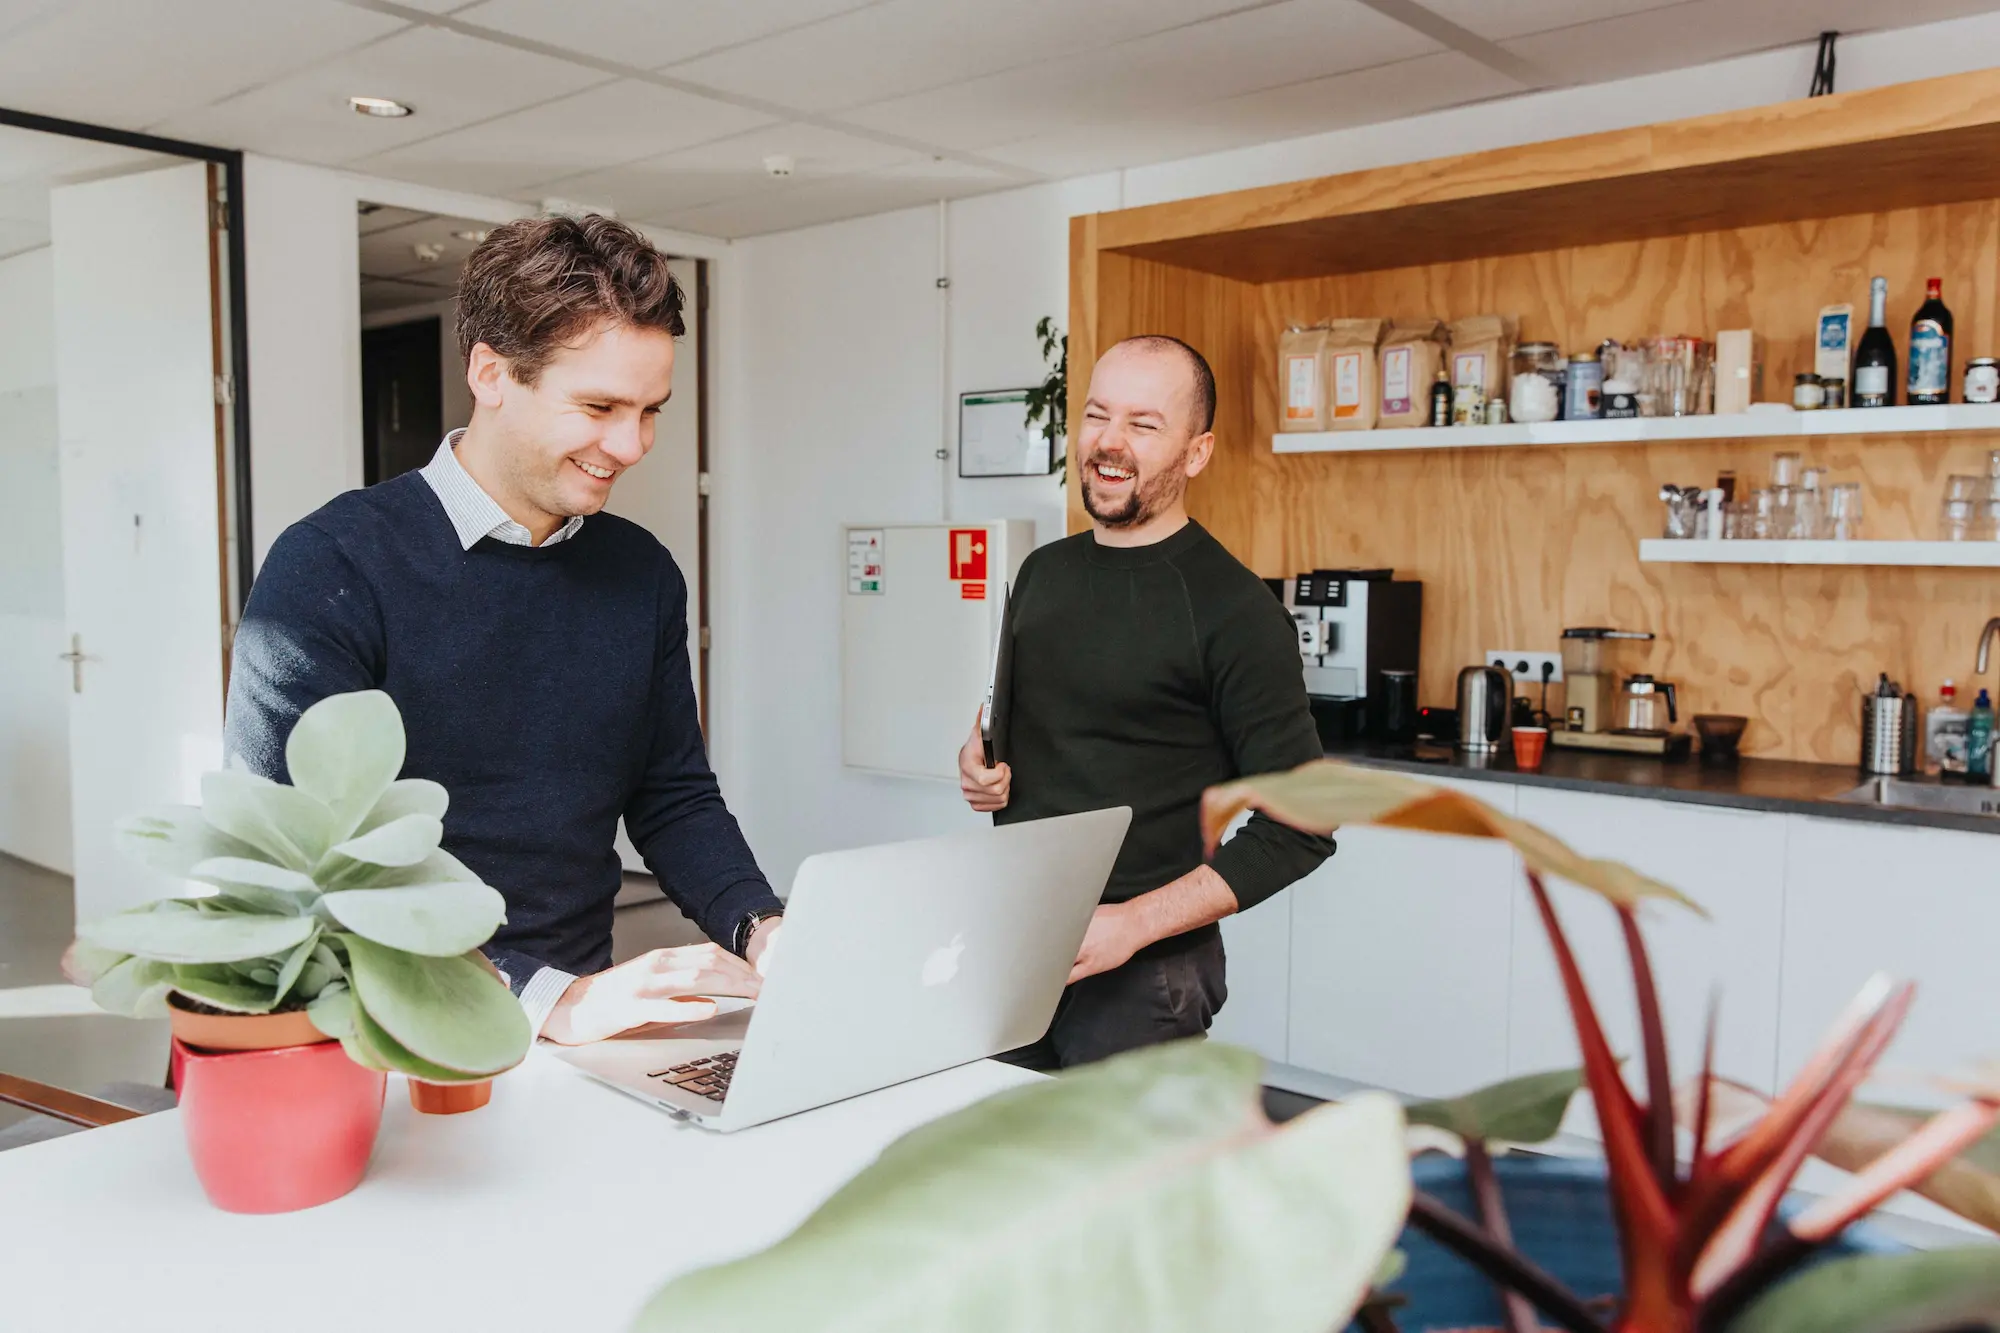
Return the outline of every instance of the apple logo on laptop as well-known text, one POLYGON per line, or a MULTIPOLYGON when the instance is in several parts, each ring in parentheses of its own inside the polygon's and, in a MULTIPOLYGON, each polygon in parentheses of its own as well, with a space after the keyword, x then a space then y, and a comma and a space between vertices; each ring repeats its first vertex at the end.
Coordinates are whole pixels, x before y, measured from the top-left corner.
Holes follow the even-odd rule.
POLYGON ((935 949, 927 957, 922 968, 921 981, 925 989, 940 986, 952 981, 959 972, 959 961, 965 947, 962 932, 955 935, 949 945, 935 949))

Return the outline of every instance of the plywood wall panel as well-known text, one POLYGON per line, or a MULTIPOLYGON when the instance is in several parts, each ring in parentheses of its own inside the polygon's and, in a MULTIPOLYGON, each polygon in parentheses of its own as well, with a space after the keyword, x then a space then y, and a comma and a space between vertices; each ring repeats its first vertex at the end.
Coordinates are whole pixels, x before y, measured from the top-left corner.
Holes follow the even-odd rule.
MULTIPOLYGON (((1562 626, 1598 623, 1653 630, 1661 641, 1628 661, 1682 686, 1685 711, 1740 712, 1754 720, 1744 742, 1750 753, 1852 763, 1858 746, 1858 694, 1881 670, 1930 696, 1945 675, 1968 686, 1975 639, 1987 616, 2000 612, 2000 575, 1984 571, 1643 565, 1637 543, 1659 533, 1661 484, 1712 484, 1719 468, 1735 469, 1745 486, 1761 482, 1779 445, 1723 441, 1592 448, 1274 456, 1276 340, 1284 324, 1338 316, 1518 314, 1523 336, 1588 347, 1603 338, 1755 327, 1766 340, 1766 397, 1786 397, 1793 373, 1810 368, 1813 322, 1820 305, 1848 299, 1865 315, 1868 277, 1880 272, 1891 280, 1889 319, 1900 352, 1926 276, 1941 276, 1956 319, 1957 357, 2000 354, 2000 202, 1984 201, 1255 286, 1111 253, 1099 256, 1098 347, 1137 331, 1173 332, 1205 350, 1217 369, 1220 401, 1217 460, 1189 493, 1192 512, 1260 574, 1273 577, 1316 566, 1387 565, 1426 582, 1422 698, 1449 704, 1457 669, 1492 648, 1555 649, 1562 626)), ((1821 439, 1792 445, 1839 480, 1864 482, 1870 537, 1931 537, 1946 475, 1983 471, 2000 437, 1821 439)))

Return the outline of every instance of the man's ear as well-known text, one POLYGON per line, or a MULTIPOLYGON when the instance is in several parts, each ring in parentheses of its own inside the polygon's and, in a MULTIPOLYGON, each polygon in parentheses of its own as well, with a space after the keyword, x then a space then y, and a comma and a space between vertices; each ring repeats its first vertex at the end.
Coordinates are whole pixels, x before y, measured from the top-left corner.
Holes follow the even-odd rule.
POLYGON ((1212 457, 1215 441, 1213 431, 1207 431, 1194 439, 1190 444, 1187 454, 1184 470, 1187 477, 1192 479, 1203 471, 1212 457))
POLYGON ((484 342, 478 342, 470 351, 467 362, 467 384, 476 405, 496 410, 501 404, 506 384, 510 382, 507 360, 484 342))

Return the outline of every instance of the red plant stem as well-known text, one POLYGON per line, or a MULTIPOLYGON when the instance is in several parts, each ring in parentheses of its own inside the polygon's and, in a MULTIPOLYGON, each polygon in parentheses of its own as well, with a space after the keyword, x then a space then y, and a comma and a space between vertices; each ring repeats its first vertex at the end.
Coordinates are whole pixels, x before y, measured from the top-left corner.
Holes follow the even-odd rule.
POLYGON ((1647 1077, 1647 1140, 1654 1174, 1662 1190, 1671 1197, 1677 1186, 1671 1082, 1666 1039, 1656 984, 1634 910, 1622 904, 1616 908, 1631 964, 1647 1077))
POLYGON ((1690 1179, 1702 1174, 1707 1155, 1712 1109, 1712 1096, 1719 1003, 1716 993, 1712 990, 1707 1015, 1703 1056, 1690 1162, 1690 1179))
POLYGON ((1821 1248, 1822 1243, 1805 1241, 1784 1228, 1775 1228, 1775 1240, 1727 1278, 1701 1305, 1697 1325, 1701 1333, 1720 1333, 1750 1301, 1780 1281, 1821 1248))
POLYGON ((1620 1073, 1576 961, 1539 874, 1530 869, 1527 878, 1560 972, 1603 1136, 1626 1285, 1626 1320, 1638 1313, 1637 1327, 1680 1328, 1684 1323, 1685 1282, 1675 1268, 1680 1242, 1680 1225, 1647 1157, 1639 1110, 1620 1073))
MULTIPOLYGON (((1468 1138, 1465 1142, 1466 1169, 1479 1222, 1501 1245, 1512 1248, 1513 1241, 1500 1186, 1484 1141, 1468 1138)), ((1508 1333, 1537 1333, 1538 1326, 1528 1302, 1522 1296, 1503 1285, 1497 1283, 1502 1301, 1508 1333)))
POLYGON ((1549 1318, 1570 1333, 1608 1333, 1605 1328, 1574 1293, 1540 1267, 1475 1224, 1462 1217, 1434 1197, 1419 1191, 1413 1195, 1409 1218, 1411 1224, 1489 1278, 1520 1293, 1549 1318))

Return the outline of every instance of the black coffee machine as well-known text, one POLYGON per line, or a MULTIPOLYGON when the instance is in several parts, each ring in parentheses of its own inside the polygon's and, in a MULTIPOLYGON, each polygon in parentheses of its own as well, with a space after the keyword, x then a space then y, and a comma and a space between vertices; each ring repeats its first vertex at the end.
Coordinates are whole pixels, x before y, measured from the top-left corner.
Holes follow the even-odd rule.
POLYGON ((1330 745, 1365 738, 1408 741, 1415 735, 1423 585, 1417 580, 1395 580, 1391 569, 1314 570, 1273 584, 1296 625, 1308 696, 1323 743, 1330 745))

